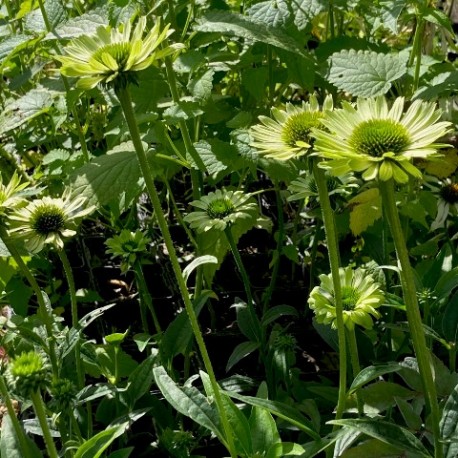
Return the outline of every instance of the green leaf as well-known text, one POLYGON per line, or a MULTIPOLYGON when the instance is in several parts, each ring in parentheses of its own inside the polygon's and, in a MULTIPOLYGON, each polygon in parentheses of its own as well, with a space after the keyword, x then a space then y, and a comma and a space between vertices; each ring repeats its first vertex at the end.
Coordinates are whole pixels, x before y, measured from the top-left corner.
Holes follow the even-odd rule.
POLYGON ((247 12, 250 18, 255 22, 265 24, 272 27, 281 27, 285 28, 293 22, 292 19, 291 9, 289 3, 285 0, 268 0, 256 4, 250 7, 247 12))
POLYGON ((390 362, 388 363, 375 365, 364 368, 354 379, 348 391, 349 394, 357 390, 357 389, 381 376, 386 374, 400 371, 402 367, 399 363, 395 362, 390 362))
POLYGON ((181 101, 175 104, 174 104, 168 108, 164 111, 163 116, 167 123, 172 124, 177 124, 181 121, 189 120, 201 115, 204 113, 199 103, 195 101, 181 101))
POLYGON ((152 355, 150 355, 140 363, 140 365, 128 376, 128 387, 125 395, 128 396, 130 408, 133 408, 137 400, 141 398, 149 390, 154 379, 153 370, 157 359, 152 355))
POLYGON ((339 89, 343 91, 348 92, 355 96, 368 97, 372 97, 385 94, 391 89, 391 83, 406 74, 407 68, 407 54, 387 54, 370 51, 356 51, 351 49, 335 53, 330 58, 330 67, 328 81, 335 85, 339 89))
POLYGON ((300 31, 304 30, 316 16, 322 12, 327 10, 329 6, 329 0, 291 0, 291 8, 293 12, 294 16, 294 22, 297 27, 300 31))
POLYGON ((281 458, 287 456, 310 456, 305 454, 306 450, 300 445, 295 443, 287 442, 283 442, 272 445, 267 452, 266 458, 281 458))
POLYGON ((121 449, 115 451, 108 456, 108 458, 129 458, 134 449, 134 447, 129 447, 121 449))
POLYGON ((340 457, 343 458, 391 458, 403 456, 402 453, 404 450, 400 448, 387 443, 382 442, 376 439, 370 439, 358 444, 356 446, 346 450, 340 457))
POLYGON ((320 436, 313 428, 312 423, 296 409, 289 405, 281 402, 268 400, 250 396, 246 396, 233 392, 224 392, 229 396, 242 402, 244 402, 250 405, 264 408, 273 414, 294 425, 307 434, 315 440, 320 440, 320 436))
POLYGON ((419 456, 431 458, 431 456, 423 445, 420 440, 415 437, 410 431, 395 424, 387 422, 370 419, 342 419, 329 421, 327 423, 332 425, 345 426, 349 428, 355 429, 360 432, 374 438, 386 443, 400 448, 405 452, 410 452, 415 453, 419 456))
POLYGON ((456 440, 458 436, 458 384, 448 398, 445 404, 440 422, 440 428, 441 438, 444 442, 444 458, 456 458, 458 455, 458 443, 456 440))
POLYGON ((28 449, 28 453, 22 450, 10 417, 8 414, 4 414, 2 418, 0 445, 0 457, 17 458, 22 458, 25 456, 41 458, 42 454, 35 443, 23 431, 23 436, 28 449))
MULTIPOLYGON (((236 170, 236 164, 239 159, 236 149, 231 145, 218 139, 211 139, 207 141, 202 140, 194 144, 195 149, 202 160, 209 174, 216 180, 219 175, 224 176, 223 172, 236 170)), ((190 162, 193 160, 189 157, 186 157, 190 162)))
POLYGON ((171 406, 180 413, 190 418, 198 424, 206 428, 215 434, 220 440, 224 442, 224 435, 221 429, 219 414, 214 406, 209 402, 208 398, 198 391, 195 387, 189 386, 180 387, 170 378, 163 367, 160 366, 153 369, 154 377, 157 385, 159 389, 171 406))
POLYGON ((9 100, 6 104, 6 109, 0 114, 0 134, 2 134, 19 127, 41 114, 49 112, 55 100, 56 94, 42 87, 32 89, 23 96, 18 99, 13 101, 9 100))
MULTIPOLYGON (((395 398, 412 399, 418 394, 401 385, 395 383, 383 381, 377 381, 360 390, 361 396, 364 402, 364 409, 370 415, 377 414, 395 405, 395 398)), ((353 397, 352 401, 355 401, 354 407, 356 408, 356 401, 353 397)))
MULTIPOLYGON (((51 28, 54 28, 65 20, 67 16, 66 8, 61 0, 47 0, 44 4, 45 11, 51 28)), ((47 32, 47 27, 42 15, 41 10, 38 8, 32 11, 26 16, 24 28, 27 31, 35 33, 40 32, 47 32)))
POLYGON ((444 314, 442 318, 442 334, 447 341, 455 344, 458 340, 458 293, 455 293, 450 300, 447 301, 447 305, 444 314))
POLYGON ((107 154, 94 159, 90 162, 77 169, 70 177, 70 185, 74 195, 83 196, 88 199, 88 205, 104 205, 115 199, 119 199, 119 197, 123 192, 136 193, 141 193, 143 180, 140 180, 141 174, 138 162, 132 142, 126 142, 116 147, 107 154))
POLYGON ((413 431, 420 431, 423 421, 421 417, 414 409, 411 403, 407 402, 405 399, 399 398, 395 398, 396 403, 405 421, 408 428, 413 431))
POLYGON ((388 1, 384 1, 380 2, 381 10, 381 18, 384 26, 396 35, 398 32, 398 19, 402 11, 406 6, 405 0, 392 0, 388 1))
POLYGON ((0 64, 3 64, 8 58, 24 49, 29 48, 31 49, 31 45, 37 41, 37 39, 32 39, 31 35, 21 34, 20 33, 4 38, 0 43, 0 64))
POLYGON ((106 26, 108 22, 108 18, 101 14, 100 10, 96 12, 94 11, 88 12, 70 19, 55 28, 55 34, 49 33, 45 38, 46 40, 59 38, 62 39, 66 39, 75 38, 84 35, 93 35, 99 26, 106 26))
POLYGON ((370 189, 363 191, 353 198, 349 200, 348 205, 351 209, 350 214, 350 228, 354 235, 359 235, 363 232, 370 226, 374 224, 374 222, 382 216, 381 198, 379 193, 378 188, 370 188, 370 189))
POLYGON ((117 426, 109 428, 93 436, 87 441, 82 444, 77 450, 74 456, 76 458, 100 458, 104 452, 116 438, 122 435, 130 424, 127 422, 117 426))
POLYGON ((191 274, 198 266, 210 263, 215 264, 219 263, 216 257, 211 255, 204 255, 196 258, 184 268, 182 274, 186 284, 191 274))
POLYGON ((288 305, 279 305, 268 309, 266 313, 262 317, 261 323, 263 327, 264 327, 283 316, 292 316, 297 317, 299 316, 298 312, 296 308, 288 305))
POLYGON ((195 99, 200 102, 204 102, 210 98, 213 85, 214 69, 208 70, 202 75, 197 78, 193 78, 188 84, 187 88, 195 99))
POLYGON ((235 347, 228 360, 226 367, 226 373, 236 364, 241 360, 252 353, 260 347, 260 342, 247 341, 239 344, 235 347))
POLYGON ((244 16, 226 11, 211 11, 198 20, 194 29, 201 32, 217 32, 226 35, 239 37, 264 43, 304 56, 306 55, 298 42, 288 35, 280 28, 274 28, 264 24, 255 22, 244 16))

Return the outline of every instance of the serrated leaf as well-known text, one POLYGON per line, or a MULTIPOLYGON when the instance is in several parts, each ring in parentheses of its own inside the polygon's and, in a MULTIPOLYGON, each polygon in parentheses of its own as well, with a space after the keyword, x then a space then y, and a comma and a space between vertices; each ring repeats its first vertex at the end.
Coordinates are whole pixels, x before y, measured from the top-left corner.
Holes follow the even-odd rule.
MULTIPOLYGON (((47 0, 44 4, 45 11, 51 28, 54 28, 63 22, 67 17, 67 12, 62 0, 47 0)), ((42 15, 41 10, 38 8, 31 12, 26 16, 24 29, 33 33, 42 32, 48 32, 47 27, 42 15)))
POLYGON ((0 42, 0 63, 2 63, 9 55, 22 49, 27 47, 32 42, 37 41, 29 35, 23 34, 17 34, 15 35, 6 37, 5 39, 0 42))
POLYGON ((354 235, 359 235, 375 222, 378 219, 382 217, 381 198, 379 194, 378 188, 371 188, 359 194, 348 202, 348 206, 350 207, 350 229, 354 235))
POLYGON ((389 1, 384 1, 380 2, 381 10, 381 17, 383 25, 391 31, 396 34, 398 33, 398 19, 402 11, 406 6, 405 0, 391 0, 389 1))
POLYGON ((325 0, 291 0, 291 8, 294 13, 294 22, 297 27, 300 31, 305 29, 309 24, 316 16, 322 12, 327 10, 329 5, 329 1, 325 0))
POLYGON ((204 55, 200 52, 192 49, 182 53, 174 60, 173 65, 174 70, 178 73, 189 73, 194 71, 198 68, 205 63, 205 59, 204 55))
POLYGON ((247 12, 250 18, 255 22, 262 23, 275 27, 285 27, 292 22, 291 17, 291 10, 287 1, 283 0, 270 0, 258 3, 250 7, 247 12))
POLYGON ((99 157, 86 164, 75 171, 70 177, 70 183, 73 193, 88 198, 88 205, 104 205, 117 198, 124 192, 140 192, 142 187, 140 183, 141 174, 138 162, 132 142, 126 142, 111 150, 108 154, 99 157))
POLYGON ((84 35, 93 35, 99 26, 106 26, 108 22, 108 18, 100 13, 92 11, 70 19, 55 28, 55 34, 49 33, 45 38, 46 40, 59 38, 62 39, 66 39, 75 38, 84 35))
POLYGON ((163 116, 167 123, 174 124, 194 118, 203 114, 204 112, 200 106, 197 102, 187 101, 180 101, 179 103, 175 104, 168 108, 164 111, 163 116))
POLYGON ((187 87, 190 92, 195 99, 200 102, 204 102, 210 98, 213 85, 214 70, 209 68, 204 74, 192 79, 189 83, 187 87))
POLYGON ((330 58, 330 67, 328 81, 341 90, 349 93, 355 96, 368 97, 372 97, 387 93, 391 87, 391 83, 406 74, 407 68, 407 54, 391 54, 379 53, 371 51, 356 51, 351 49, 335 53, 330 58))
POLYGON ((194 30, 202 32, 217 32, 226 35, 239 37, 268 44, 304 56, 306 55, 299 44, 290 36, 285 33, 282 29, 270 27, 264 24, 255 22, 242 15, 226 11, 211 11, 198 20, 194 30))
POLYGON ((329 424, 349 427, 369 436, 400 448, 404 451, 415 453, 419 456, 431 458, 431 456, 421 442, 410 431, 395 424, 387 422, 370 419, 343 419, 341 420, 334 420, 326 422, 329 424))
MULTIPOLYGON (((238 155, 236 149, 230 144, 217 139, 211 139, 207 141, 202 140, 194 144, 196 150, 210 175, 214 178, 221 172, 228 170, 234 171, 234 164, 238 159, 238 155)), ((187 160, 192 160, 188 156, 187 160)))
POLYGON ((43 87, 39 87, 31 90, 23 96, 14 101, 8 101, 6 108, 0 115, 0 134, 4 133, 17 128, 23 124, 40 115, 49 111, 54 102, 55 94, 43 87))

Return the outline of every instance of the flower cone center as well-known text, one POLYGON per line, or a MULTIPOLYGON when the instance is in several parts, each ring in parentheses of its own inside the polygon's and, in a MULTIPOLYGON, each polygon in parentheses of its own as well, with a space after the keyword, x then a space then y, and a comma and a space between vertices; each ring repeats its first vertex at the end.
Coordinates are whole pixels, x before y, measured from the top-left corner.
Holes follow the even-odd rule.
POLYGON ((226 198, 221 198, 223 199, 218 199, 208 204, 207 213, 210 218, 222 219, 229 215, 233 212, 235 207, 231 200, 226 198))
POLYGON ((298 142, 310 143, 310 132, 313 127, 318 127, 320 124, 321 112, 304 112, 302 113, 294 114, 290 116, 283 126, 282 139, 285 144, 291 147, 296 147, 298 142))
POLYGON ((95 52, 93 58, 98 61, 103 63, 103 54, 109 54, 117 62, 119 71, 123 69, 127 63, 131 52, 131 44, 128 42, 119 42, 115 43, 108 44, 102 47, 95 52))
POLYGON ((409 134, 403 125, 392 120, 386 119, 375 119, 360 123, 354 130, 349 140, 350 145, 359 153, 376 157, 380 157, 389 152, 396 154, 402 153, 409 144, 410 140, 409 134))
POLYGON ((346 311, 350 311, 354 310, 358 301, 360 296, 358 291, 354 288, 350 286, 343 286, 342 289, 342 301, 343 309, 346 311))
MULTIPOLYGON (((444 186, 440 189, 440 195, 443 199, 445 201, 450 204, 453 204, 458 203, 458 184, 456 183, 451 183, 453 184, 448 184, 444 186)), ((0 202, 1 200, 1 194, 0 196, 0 202)))
POLYGON ((48 234, 57 232, 64 228, 65 224, 65 219, 63 213, 61 209, 57 207, 50 207, 48 206, 44 208, 40 208, 34 218, 32 226, 35 231, 40 235, 47 236, 48 234))

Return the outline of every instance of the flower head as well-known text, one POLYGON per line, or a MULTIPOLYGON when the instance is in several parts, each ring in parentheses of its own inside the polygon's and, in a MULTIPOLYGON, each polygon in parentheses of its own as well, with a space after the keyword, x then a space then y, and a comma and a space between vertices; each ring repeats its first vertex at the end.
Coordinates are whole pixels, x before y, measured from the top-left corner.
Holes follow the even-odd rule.
MULTIPOLYGON (((352 330, 356 324, 368 329, 373 327, 372 317, 379 318, 381 314, 375 309, 380 306, 384 298, 384 294, 380 286, 366 270, 359 268, 354 270, 350 267, 339 269, 341 286, 344 324, 348 329, 352 330)), ((332 328, 336 328, 336 315, 335 296, 333 282, 331 274, 327 275, 324 274, 319 277, 321 282, 319 286, 314 287, 310 294, 308 301, 309 306, 315 313, 317 322, 324 324, 331 324, 332 328)))
POLYGON ((437 199, 437 214, 435 219, 431 226, 431 231, 445 227, 446 220, 450 214, 458 215, 458 184, 453 178, 449 177, 439 181, 436 177, 427 177, 425 183, 426 186, 431 189, 431 190, 437 199))
POLYGON ((416 178, 422 178, 421 172, 412 162, 413 158, 426 159, 437 157, 437 149, 446 145, 433 143, 448 132, 449 122, 438 122, 442 115, 433 102, 414 101, 404 114, 404 98, 400 97, 396 99, 390 109, 385 98, 381 96, 374 99, 358 99, 356 106, 345 102, 342 109, 329 112, 322 122, 328 131, 315 129, 313 134, 316 139, 315 146, 320 155, 331 160, 323 163, 323 167, 331 169, 336 176, 351 170, 363 172, 362 177, 366 180, 378 179, 385 181, 392 178, 399 183, 406 183, 410 175, 416 178))
POLYGON ((185 216, 185 221, 189 223, 191 227, 196 229, 199 232, 205 232, 211 229, 223 231, 229 226, 235 223, 238 219, 245 218, 255 218, 257 215, 257 203, 251 200, 251 194, 246 194, 241 191, 236 191, 217 190, 190 203, 201 211, 195 211, 185 216))
POLYGON ((143 255, 147 250, 147 248, 149 241, 147 237, 140 231, 132 232, 124 228, 121 233, 107 240, 106 245, 108 246, 107 253, 111 254, 115 257, 122 257, 121 270, 125 272, 143 255))
POLYGON ((159 22, 157 22, 147 35, 143 38, 146 25, 146 17, 140 17, 133 31, 131 21, 121 25, 119 29, 114 29, 109 26, 98 26, 95 36, 82 36, 70 42, 65 48, 66 55, 57 57, 62 62, 61 72, 67 76, 80 78, 76 86, 86 89, 94 88, 98 83, 114 83, 123 86, 134 79, 134 72, 146 69, 155 61, 163 58, 182 48, 183 44, 175 44, 161 47, 162 42, 173 33, 167 24, 161 32, 159 22))
POLYGON ((25 197, 21 195, 21 191, 22 191, 28 186, 27 182, 20 184, 20 178, 15 171, 7 185, 4 185, 2 181, 2 177, 0 174, 0 215, 5 214, 21 206, 26 202, 25 197))
POLYGON ((326 97, 323 107, 323 111, 321 111, 317 100, 315 96, 311 96, 308 102, 302 102, 302 105, 297 106, 287 103, 284 111, 277 108, 272 108, 272 113, 273 119, 266 116, 260 116, 259 119, 261 123, 251 128, 251 134, 254 140, 251 145, 258 149, 259 154, 263 155, 268 158, 284 161, 304 155, 310 149, 312 140, 310 134, 313 128, 319 127, 324 111, 332 110, 333 101, 331 97, 326 97))
POLYGON ((96 208, 93 206, 83 208, 86 201, 86 197, 78 197, 72 200, 68 192, 60 198, 45 197, 41 199, 36 199, 31 202, 25 207, 20 209, 10 216, 10 220, 14 223, 10 233, 24 239, 26 248, 32 253, 36 253, 42 250, 44 246, 49 244, 61 249, 64 245, 63 239, 75 235, 76 220, 91 213, 96 208))
POLYGON ((30 351, 28 352, 24 352, 13 358, 11 360, 8 366, 8 370, 7 375, 9 383, 18 394, 27 397, 31 394, 48 385, 49 380, 49 367, 48 365, 40 354, 34 351, 30 351))

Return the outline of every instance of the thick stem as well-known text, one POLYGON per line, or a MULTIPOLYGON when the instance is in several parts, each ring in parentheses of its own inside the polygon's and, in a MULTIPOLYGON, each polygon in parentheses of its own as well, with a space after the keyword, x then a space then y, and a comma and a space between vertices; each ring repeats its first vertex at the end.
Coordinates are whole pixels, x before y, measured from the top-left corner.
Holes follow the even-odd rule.
POLYGON ((313 167, 313 171, 318 191, 325 232, 326 237, 329 261, 333 283, 336 312, 336 319, 339 350, 339 380, 338 399, 335 418, 338 419, 342 418, 345 409, 347 377, 347 358, 345 328, 343 317, 343 310, 341 286, 339 273, 340 265, 340 258, 337 233, 333 210, 330 202, 325 173, 323 169, 319 168, 315 160, 313 167))
MULTIPOLYGON (((70 299, 71 311, 72 327, 79 330, 78 308, 75 285, 73 273, 65 249, 59 249, 57 251, 64 270, 67 282, 70 299)), ((80 347, 79 343, 75 347, 75 363, 78 385, 79 390, 83 388, 85 383, 80 352, 80 347)))
POLYGON ((32 403, 43 433, 43 436, 47 451, 50 458, 58 458, 58 453, 48 425, 46 413, 44 403, 40 391, 35 391, 31 396, 32 403))
POLYGON ((227 442, 226 445, 230 453, 232 458, 236 457, 233 432, 228 420, 222 397, 201 331, 199 325, 182 273, 174 245, 161 205, 160 201, 152 175, 142 143, 137 123, 135 117, 129 92, 127 88, 121 88, 116 91, 118 97, 126 119, 145 183, 155 214, 160 229, 167 249, 175 276, 190 322, 194 335, 213 389, 215 398, 215 402, 220 415, 227 442))
MULTIPOLYGON (((347 339, 352 367, 353 380, 361 370, 359 360, 358 350, 355 332, 355 328, 351 330, 347 329, 347 339)), ((363 402, 362 402, 360 390, 357 390, 355 394, 357 403, 358 415, 361 416, 364 414, 363 402)))
POLYGON ((415 352, 420 373, 422 380, 425 398, 430 411, 432 432, 434 437, 435 453, 435 458, 442 458, 443 454, 442 445, 440 441, 440 430, 439 426, 440 414, 435 384, 433 376, 433 366, 431 356, 427 345, 421 316, 418 304, 415 280, 403 234, 402 228, 396 204, 396 199, 393 179, 386 181, 380 181, 379 186, 385 213, 388 220, 396 251, 399 264, 399 272, 411 338, 415 352))
POLYGON ((53 318, 50 313, 53 313, 49 310, 37 281, 22 258, 14 243, 10 243, 9 235, 0 221, 0 239, 1 239, 32 288, 37 298, 37 300, 42 316, 46 330, 48 339, 48 352, 52 368, 53 378, 57 379, 59 374, 55 346, 55 341, 53 329, 53 318))

